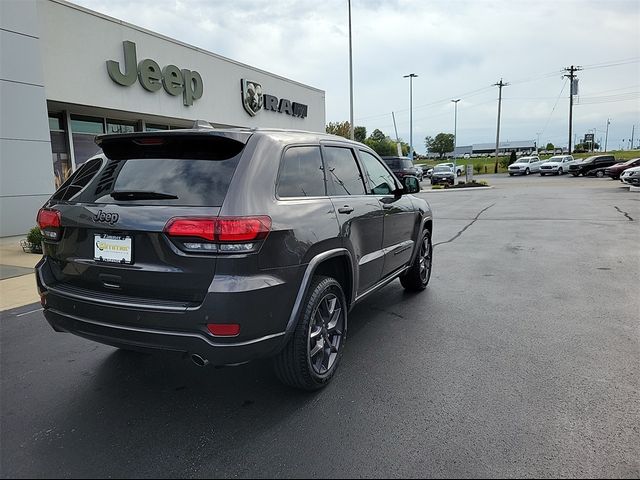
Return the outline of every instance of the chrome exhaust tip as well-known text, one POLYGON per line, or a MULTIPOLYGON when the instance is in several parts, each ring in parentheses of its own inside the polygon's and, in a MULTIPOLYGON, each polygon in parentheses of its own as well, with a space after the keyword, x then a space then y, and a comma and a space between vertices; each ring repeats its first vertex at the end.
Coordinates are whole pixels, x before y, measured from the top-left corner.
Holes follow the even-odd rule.
POLYGON ((204 367, 208 365, 209 361, 201 356, 197 354, 191 354, 191 359, 193 363, 200 367, 204 367))

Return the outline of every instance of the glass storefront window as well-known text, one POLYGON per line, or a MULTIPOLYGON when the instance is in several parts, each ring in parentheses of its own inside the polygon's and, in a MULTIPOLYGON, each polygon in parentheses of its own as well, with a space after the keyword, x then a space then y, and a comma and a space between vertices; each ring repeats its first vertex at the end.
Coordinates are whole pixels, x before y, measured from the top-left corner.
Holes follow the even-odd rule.
POLYGON ((62 115, 56 114, 49 114, 48 118, 49 122, 51 146, 55 188, 58 189, 71 174, 72 170, 71 158, 70 158, 64 123, 62 119, 62 115))
POLYGON ((63 131, 62 123, 62 119, 58 116, 56 116, 50 115, 48 118, 50 131, 63 131))
POLYGON ((170 128, 166 125, 146 124, 145 127, 145 131, 162 131, 167 130, 170 128))
POLYGON ((104 124, 102 118, 81 117, 71 116, 71 131, 74 133, 80 133, 91 134, 96 135, 104 133, 104 124))
POLYGON ((107 133, 110 134, 129 133, 133 133, 136 129, 136 122, 126 122, 114 120, 107 120, 107 133))
POLYGON ((71 116, 71 126, 75 163, 76 169, 88 159, 100 152, 101 150, 94 142, 95 136, 104 133, 104 124, 103 119, 97 118, 71 116))

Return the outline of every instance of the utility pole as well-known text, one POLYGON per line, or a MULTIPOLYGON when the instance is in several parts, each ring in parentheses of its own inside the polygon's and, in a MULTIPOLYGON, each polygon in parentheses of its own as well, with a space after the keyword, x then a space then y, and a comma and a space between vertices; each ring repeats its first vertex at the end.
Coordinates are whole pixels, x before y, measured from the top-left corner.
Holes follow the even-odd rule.
POLYGON ((451 102, 455 104, 454 123, 454 142, 453 159, 454 169, 453 167, 454 173, 454 185, 457 185, 458 181, 457 176, 456 154, 455 150, 457 145, 457 105, 460 99, 452 99, 451 102))
POLYGON ((403 156, 402 153, 402 149, 400 141, 398 134, 396 122, 394 113, 392 110, 392 115, 394 126, 396 137, 396 144, 397 148, 398 156, 403 156))
POLYGON ((573 100, 573 96, 577 94, 577 84, 574 84, 574 79, 576 79, 575 72, 582 70, 580 66, 574 67, 576 66, 571 65, 571 67, 565 68, 565 71, 569 72, 569 75, 563 75, 569 79, 570 83, 569 104, 569 137, 568 154, 572 154, 572 122, 573 100))
POLYGON ((631 144, 631 148, 629 149, 633 150, 633 145, 635 130, 635 125, 633 125, 632 129, 631 144))
POLYGON ((499 99, 498 106, 497 127, 497 131, 495 153, 495 160, 494 173, 498 173, 498 159, 499 143, 500 129, 501 107, 501 96, 502 88, 509 85, 508 83, 503 83, 502 79, 497 83, 493 85, 499 87, 499 99))
POLYGON ((608 134, 609 127, 610 123, 610 119, 608 117, 607 122, 605 138, 604 152, 606 153, 607 152, 608 134))
POLYGON ((352 40, 351 17, 351 0, 348 0, 348 9, 349 13, 348 17, 349 21, 349 69, 350 91, 350 139, 354 141, 354 124, 353 101, 353 79, 352 56, 352 40))

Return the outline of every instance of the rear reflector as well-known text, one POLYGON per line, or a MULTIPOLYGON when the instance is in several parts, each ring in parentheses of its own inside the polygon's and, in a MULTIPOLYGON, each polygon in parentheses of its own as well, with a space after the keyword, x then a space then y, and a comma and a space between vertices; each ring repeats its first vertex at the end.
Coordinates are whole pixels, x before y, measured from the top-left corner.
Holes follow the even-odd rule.
POLYGON ((240 331, 240 324, 207 324, 207 327, 210 333, 215 336, 220 336, 231 337, 239 335, 240 331))
POLYGON ((271 218, 267 216, 258 216, 254 217, 230 217, 204 218, 176 217, 169 220, 164 228, 164 232, 171 237, 183 237, 200 238, 217 243, 233 243, 250 242, 263 239, 267 236, 271 228, 271 218))

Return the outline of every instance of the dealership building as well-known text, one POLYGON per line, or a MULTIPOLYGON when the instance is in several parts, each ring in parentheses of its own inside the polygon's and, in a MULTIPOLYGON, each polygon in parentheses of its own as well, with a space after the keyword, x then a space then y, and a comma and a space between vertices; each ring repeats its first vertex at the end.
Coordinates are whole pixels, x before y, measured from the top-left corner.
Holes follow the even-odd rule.
POLYGON ((22 235, 34 226, 37 211, 61 183, 80 165, 99 151, 93 139, 98 134, 190 128, 196 120, 205 120, 218 127, 267 127, 319 131, 325 130, 325 91, 231 60, 201 49, 61 0, 0 0, 0 236, 22 235))

